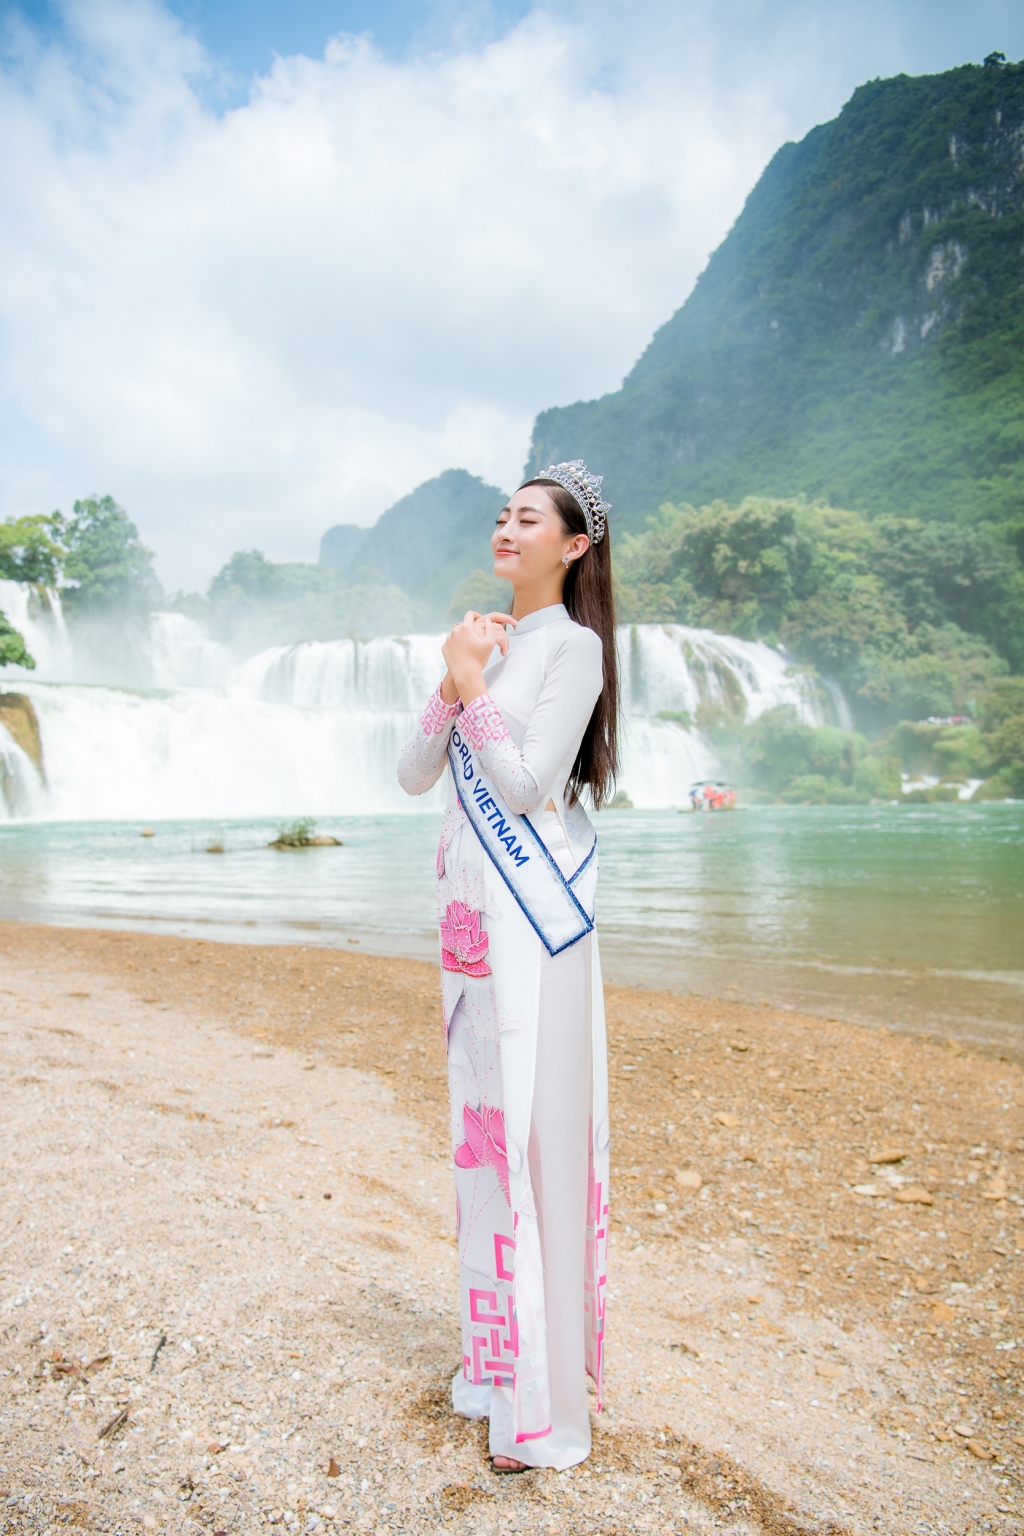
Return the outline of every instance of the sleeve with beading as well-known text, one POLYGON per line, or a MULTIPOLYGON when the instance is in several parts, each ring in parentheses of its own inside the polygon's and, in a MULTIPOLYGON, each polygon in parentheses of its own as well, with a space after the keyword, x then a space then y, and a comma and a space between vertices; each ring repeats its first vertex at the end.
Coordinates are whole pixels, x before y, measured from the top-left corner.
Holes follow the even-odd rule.
POLYGON ((460 702, 448 706, 442 699, 439 686, 431 697, 419 721, 416 732, 402 750, 398 765, 398 778, 401 786, 408 795, 416 796, 424 794, 437 783, 446 766, 448 742, 452 726, 460 711, 460 702))
POLYGON ((540 696, 529 720, 522 749, 516 746, 493 699, 487 693, 472 701, 462 712, 459 728, 478 755, 481 764, 513 812, 522 815, 537 810, 545 803, 561 766, 585 730, 603 686, 602 647, 598 635, 579 626, 571 631, 549 662, 540 696))

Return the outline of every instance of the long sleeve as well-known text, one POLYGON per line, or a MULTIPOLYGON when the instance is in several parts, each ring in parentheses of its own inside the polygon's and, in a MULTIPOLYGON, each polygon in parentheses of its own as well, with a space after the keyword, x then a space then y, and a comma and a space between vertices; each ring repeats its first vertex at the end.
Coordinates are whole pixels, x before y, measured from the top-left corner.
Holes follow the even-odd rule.
POLYGON ((543 806, 563 764, 571 753, 574 757, 603 686, 602 645, 596 633, 578 626, 567 628, 547 666, 540 695, 528 721, 522 749, 515 744, 493 699, 487 693, 472 701, 461 713, 460 730, 479 756, 479 760, 512 811, 524 815, 543 806))
POLYGON ((449 706, 442 700, 439 686, 431 697, 419 721, 416 732, 402 750, 398 765, 398 778, 401 786, 408 795, 416 796, 424 794, 436 784, 446 767, 448 744, 452 726, 460 711, 460 703, 449 706))

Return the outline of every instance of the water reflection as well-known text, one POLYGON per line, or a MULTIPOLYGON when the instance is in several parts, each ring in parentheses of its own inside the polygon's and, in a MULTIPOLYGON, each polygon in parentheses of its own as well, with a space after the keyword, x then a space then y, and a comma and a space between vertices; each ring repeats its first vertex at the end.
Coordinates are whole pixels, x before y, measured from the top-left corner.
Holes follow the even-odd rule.
MULTIPOLYGON (((602 868, 598 916, 608 979, 800 1007, 828 1015, 1024 1046, 1024 805, 768 808, 711 816, 656 812, 606 812, 598 820, 602 868)), ((434 958, 432 869, 439 820, 433 814, 324 820, 319 828, 343 838, 344 848, 280 854, 265 848, 277 828, 267 820, 156 823, 154 839, 141 839, 138 824, 84 823, 0 826, 0 916, 58 923, 136 926, 225 938, 339 944, 355 940, 370 951, 434 958), (223 856, 204 852, 215 839, 226 847, 223 856)))

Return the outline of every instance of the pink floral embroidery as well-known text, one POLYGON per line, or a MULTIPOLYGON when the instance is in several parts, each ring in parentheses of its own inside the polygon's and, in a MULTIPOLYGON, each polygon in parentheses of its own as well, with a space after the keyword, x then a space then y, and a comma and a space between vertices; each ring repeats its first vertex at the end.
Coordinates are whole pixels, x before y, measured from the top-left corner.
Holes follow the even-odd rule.
POLYGON ((459 972, 475 977, 491 975, 491 968, 484 958, 488 951, 489 941, 486 930, 480 931, 480 912, 470 910, 462 902, 455 900, 448 903, 445 916, 440 925, 443 969, 459 972))
POLYGON ((451 722, 459 713, 460 701, 450 706, 443 702, 439 685, 432 695, 420 719, 420 729, 424 734, 433 736, 442 734, 451 722))
POLYGON ((483 1105, 479 1113, 466 1103, 463 1110, 466 1141, 455 1150, 454 1159, 456 1166, 465 1169, 473 1169, 485 1166, 493 1168, 497 1175, 506 1200, 510 1200, 505 1130, 502 1111, 483 1105))
POLYGON ((488 742, 502 742, 509 739, 509 734, 499 710, 489 694, 484 694, 475 699, 463 710, 460 722, 460 728, 472 747, 479 750, 488 742))

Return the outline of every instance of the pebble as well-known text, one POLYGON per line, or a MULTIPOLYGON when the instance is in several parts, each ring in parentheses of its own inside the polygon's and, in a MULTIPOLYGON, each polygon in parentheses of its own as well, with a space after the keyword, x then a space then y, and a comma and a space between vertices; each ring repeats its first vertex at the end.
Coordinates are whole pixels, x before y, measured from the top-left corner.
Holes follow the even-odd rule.
POLYGON ((932 1193, 922 1186, 908 1186, 895 1190, 893 1198, 900 1204, 916 1204, 924 1206, 932 1206, 935 1202, 932 1193))
MULTIPOLYGON (((246 1529, 237 1497, 262 1480, 263 1517, 284 1504, 285 1488, 266 1476, 280 1465, 307 1491, 304 1507, 293 1485, 287 1507, 306 1522, 349 1520, 354 1532, 401 1528, 410 1535, 439 1529, 435 1490, 457 1477, 491 1492, 479 1426, 457 1426, 441 1408, 446 1446, 416 1444, 392 1394, 443 1390, 454 1331, 452 1248, 439 1240, 436 1205, 419 1231, 416 1200, 450 1199, 445 1151, 435 1144, 445 1120, 443 1071, 436 1030, 436 975, 426 966, 281 947, 270 956, 256 946, 204 946, 141 936, 132 940, 139 976, 115 982, 146 995, 176 996, 171 984, 191 956, 220 987, 162 1020, 156 1037, 173 1038, 175 1061, 161 1078, 129 1002, 120 1021, 110 1024, 112 973, 69 974, 65 986, 83 979, 94 1000, 85 1002, 106 1025, 92 1026, 82 1079, 60 1067, 59 1086, 5 1090, 29 1111, 59 1095, 62 1116, 30 1120, 44 1159, 57 1135, 73 1141, 83 1120, 76 1097, 97 1091, 98 1080, 119 1085, 123 1133, 82 1158, 81 1207, 91 1209, 97 1178, 114 1198, 108 1225, 133 1194, 135 1223, 120 1221, 142 1253, 123 1307, 87 1268, 77 1289, 92 1315, 87 1336, 64 1345, 89 1360, 113 1332, 117 1368, 125 1339, 139 1338, 140 1381, 157 1411, 151 1418, 136 1411, 121 1443, 128 1452, 124 1491, 152 1506, 152 1486, 135 1477, 139 1467, 164 1481, 167 1536, 179 1511, 179 1469, 191 1467, 196 1487, 189 1514, 223 1508, 225 1530, 246 1529), (416 1293, 428 1323, 421 1356, 395 1355, 371 1310, 348 1332, 353 1297, 377 1295, 400 1318, 405 1294, 394 1278, 409 1232, 416 1234, 416 1293), (175 1316, 152 1381, 147 1374, 165 1299, 196 1279, 179 1260, 209 1227, 208 1250, 197 1273, 219 1275, 219 1287, 202 1297, 203 1315, 175 1316), (257 1340, 263 1319, 275 1315, 283 1338, 304 1348, 302 1389, 308 1420, 287 1405, 292 1364, 247 1345, 254 1371, 229 1347, 239 1328, 257 1340), (394 1063, 394 1020, 404 1020, 405 1040, 429 1062, 429 1071, 381 1078, 374 1064, 394 1063), (152 1269, 138 1235, 150 1230, 168 1190, 174 1197, 173 1239, 152 1244, 152 1269), (364 1102, 342 1100, 326 1111, 351 1060, 364 1102), (253 1062, 244 1009, 248 1007, 272 1055, 253 1062), (192 1030, 209 1038, 209 1064, 186 1066, 192 1030), (170 1385, 177 1393, 167 1427, 170 1449, 155 1448, 170 1385), (236 1384, 247 1384, 245 1424, 231 1425, 236 1384), (238 1085, 259 1101, 261 1115, 249 1127, 238 1085), (310 991, 300 983, 316 981, 323 1020, 309 1022, 310 991), (225 1442, 240 1449, 202 1455, 201 1446, 225 1442), (231 1002, 227 1017, 215 1013, 220 992, 231 1002), (316 1056, 320 1070, 291 1082, 316 1056), (283 1190, 262 1175, 278 1165, 283 1190), (187 1426, 173 1418, 185 1404, 192 1408, 187 1426), (341 1440, 351 1411, 358 1434, 341 1440), (346 1361, 344 1371, 335 1359, 340 1333, 346 1361), (194 1447, 179 1438, 187 1427, 196 1430, 194 1447), (221 1488, 231 1496, 218 1505, 211 1498, 221 1488), (338 1494, 338 1505, 320 1505, 328 1493, 338 1494), (244 1471, 245 1482, 217 1474, 244 1471), (197 1347, 181 1353, 183 1334, 197 1347), (177 1099, 187 1080, 194 1094, 177 1099), (338 1481, 325 1481, 333 1461, 338 1481), (151 978, 163 965, 163 985, 151 978)), ((963 1185, 967 1119, 973 1136, 1018 1136, 1020 1116, 988 1117, 996 1085, 1020 1070, 963 1052, 954 1063, 932 1047, 829 1023, 841 1069, 821 1066, 821 1081, 796 1099, 768 1067, 774 1051, 791 1050, 790 1061, 822 1039, 823 1021, 736 1009, 728 1028, 755 1031, 759 1066, 753 1077, 721 1052, 722 1036, 701 1000, 609 989, 609 1027, 619 1047, 645 1051, 652 1069, 617 1088, 613 1112, 613 1253, 610 1273, 608 1413, 597 1421, 594 1467, 601 1447, 633 1464, 657 1454, 658 1426, 690 1424, 699 1446, 731 1444, 742 1473, 762 1476, 773 1496, 790 1496, 808 1519, 814 1512, 802 1487, 807 1473, 851 1527, 903 1533, 886 1500, 913 1499, 929 1536, 949 1532, 954 1490, 991 1484, 993 1453, 977 1436, 998 1392, 1016 1402, 994 1376, 1011 1355, 956 1357, 956 1375, 942 1373, 952 1345, 940 1325, 960 1320, 965 1339, 989 1300, 1013 1304, 1017 1265, 1001 1260, 995 1279, 985 1280, 991 1247, 1015 1245, 1002 1210, 976 1196, 999 1188, 999 1179, 973 1191, 963 1185), (869 1435, 870 1416, 917 1432, 902 1391, 936 1415, 935 1396, 969 1386, 977 1424, 957 1442, 977 1441, 984 1455, 939 1453, 933 1465, 907 1459, 897 1471, 869 1435), (928 1206, 895 1199, 882 1162, 873 1189, 887 1199, 837 1202, 845 1171, 863 1159, 870 1115, 876 1151, 912 1146, 923 1176, 942 1190, 942 1218, 928 1222, 928 1206), (963 1310, 907 1293, 925 1273, 946 1288, 954 1274, 971 1282, 963 1310), (664 1319, 666 1287, 694 1344, 670 1355, 660 1333, 678 1334, 664 1319), (765 1431, 763 1410, 768 1393, 789 1404, 777 1442, 765 1431), (681 1097, 671 1077, 675 1066, 692 1070, 710 1102, 681 1097), (706 1187, 694 1163, 715 1168, 711 1200, 685 1199, 706 1187), (809 1395, 815 1379, 838 1384, 813 1412, 809 1395), (884 1121, 898 1116, 911 1140, 885 1140, 884 1121), (618 1243, 644 1252, 643 1263, 619 1264, 618 1243), (843 1364, 813 1359, 830 1344, 842 1350, 843 1364), (807 1286, 786 1291, 799 1257, 807 1286), (893 1262, 887 1271, 871 1262, 881 1246, 893 1262), (857 1457, 857 1476, 846 1478, 846 1448, 857 1457), (752 1286, 763 1295, 763 1306, 744 1306, 752 1286), (667 1190, 659 1213, 646 1192, 667 1190), (729 1124, 713 1103, 736 1105, 729 1124), (889 1348, 898 1338, 904 1345, 898 1362, 889 1348), (742 1139, 721 1134, 747 1125, 742 1139), (936 1336, 921 1334, 926 1317, 936 1336), (756 1148, 758 1163, 740 1160, 756 1148), (963 1481, 950 1483, 954 1463, 963 1481)), ((452 1527, 464 1536, 499 1525, 499 1508, 517 1512, 510 1527, 527 1532, 548 1524, 526 1484, 509 1479, 493 1492, 504 1505, 482 1504, 452 1527)), ((595 1474, 528 1480, 564 1499, 578 1491, 581 1530, 607 1510, 606 1484, 595 1474)), ((25 1224, 3 1226, 16 1240, 4 1255, 13 1276, 27 1240, 46 1245, 60 1234, 28 1229, 38 1213, 25 1204, 25 1224)), ((36 1077, 57 1075, 45 1057, 84 1051, 70 1039, 40 1041, 36 1077)), ((680 1529, 682 1511, 647 1505, 652 1533, 680 1529)), ((694 1531, 710 1531, 715 1520, 689 1487, 686 1509, 694 1531)), ((46 945, 102 945, 95 935, 46 935, 46 945)), ((40 1320, 52 1300, 44 1294, 13 1316, 40 1320)), ((631 1475, 621 1508, 651 1486, 644 1474, 631 1475)), ((1017 1161, 1007 1152, 1006 1191, 1017 1191, 1017 1161)), ((122 1234, 107 1242, 101 1229, 95 1253, 105 1259, 122 1234)), ((100 1484, 110 1512, 117 1513, 119 1493, 100 1484)), ((41 1176, 32 1198, 41 1208, 49 1196, 41 1176)), ((16 1005, 0 998, 5 1027, 16 1005)), ((1014 1441, 1008 1432, 999 1445, 1014 1458, 1014 1441)), ((142 1523, 125 1505, 126 1530, 142 1523)), ((39 959, 38 985, 53 972, 39 959)), ((672 1474, 657 1485, 666 1499, 672 1474)), ((430 1414, 417 1421, 435 1433, 430 1414)))

